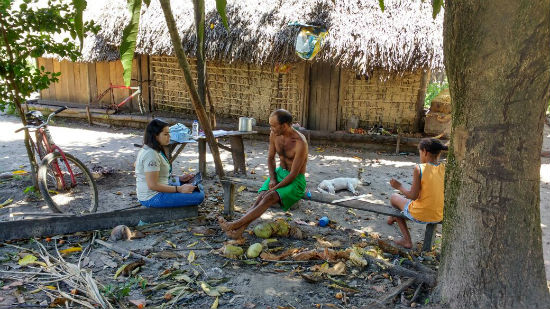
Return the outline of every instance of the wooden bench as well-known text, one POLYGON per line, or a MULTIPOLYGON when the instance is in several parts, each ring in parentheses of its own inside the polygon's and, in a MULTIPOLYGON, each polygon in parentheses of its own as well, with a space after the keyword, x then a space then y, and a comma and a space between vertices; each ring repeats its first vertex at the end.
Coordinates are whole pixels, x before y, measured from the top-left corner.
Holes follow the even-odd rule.
MULTIPOLYGON (((311 192, 311 197, 305 196, 304 195, 303 200, 308 200, 321 203, 333 205, 341 207, 356 209, 374 213, 402 218, 408 220, 400 211, 386 204, 381 203, 379 204, 361 200, 351 200, 334 203, 333 201, 342 198, 337 196, 315 192, 311 192)), ((226 177, 221 181, 223 187, 224 193, 223 197, 224 201, 224 213, 231 216, 234 212, 234 206, 236 190, 236 185, 243 185, 254 188, 259 188, 261 184, 248 179, 232 177, 226 177)), ((423 246, 422 251, 431 251, 434 239, 436 227, 438 223, 427 223, 425 229, 423 246)))

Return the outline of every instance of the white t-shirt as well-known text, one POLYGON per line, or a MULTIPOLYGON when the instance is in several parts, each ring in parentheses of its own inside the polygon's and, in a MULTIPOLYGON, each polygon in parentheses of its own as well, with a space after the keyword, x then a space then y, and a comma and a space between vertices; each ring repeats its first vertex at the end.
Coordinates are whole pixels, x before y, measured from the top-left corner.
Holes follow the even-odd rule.
POLYGON ((144 145, 142 149, 138 152, 135 168, 137 199, 141 201, 147 201, 159 192, 149 189, 149 188, 146 182, 145 175, 146 172, 152 172, 159 171, 159 183, 168 185, 168 182, 170 170, 170 163, 164 158, 162 154, 146 145, 144 145))

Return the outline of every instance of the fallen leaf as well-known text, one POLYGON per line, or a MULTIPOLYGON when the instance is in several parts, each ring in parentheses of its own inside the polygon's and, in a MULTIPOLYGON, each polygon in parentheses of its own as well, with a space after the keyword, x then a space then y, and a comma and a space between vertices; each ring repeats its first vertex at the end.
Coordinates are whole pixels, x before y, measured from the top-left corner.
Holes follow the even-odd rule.
POLYGON ((34 255, 30 254, 28 254, 18 261, 18 263, 20 266, 24 266, 30 264, 37 264, 46 267, 47 265, 43 262, 37 261, 37 259, 34 255))
POLYGON ((144 299, 129 299, 128 301, 133 304, 138 308, 144 308, 146 304, 146 300, 144 299))
POLYGON ((317 243, 318 243, 320 247, 327 248, 332 248, 339 247, 341 246, 341 242, 337 240, 335 241, 328 241, 323 239, 319 237, 316 237, 317 243))
POLYGON ((213 288, 205 282, 203 281, 201 281, 200 284, 201 287, 206 294, 210 296, 220 296, 221 294, 220 292, 213 288))
POLYGON ((7 290, 13 287, 22 286, 23 284, 23 282, 21 281, 14 281, 9 284, 2 287, 3 290, 7 290))
POLYGON ((386 291, 385 290, 384 286, 372 286, 372 288, 378 292, 382 293, 386 291))
POLYGON ((113 279, 116 279, 123 271, 129 264, 125 264, 123 265, 117 269, 117 272, 116 270, 114 277, 113 275, 113 279))
POLYGON ((189 248, 193 247, 198 244, 198 241, 196 241, 192 243, 188 245, 187 244, 187 248, 189 248))
POLYGON ((182 275, 178 275, 174 277, 175 280, 180 281, 184 281, 188 283, 190 283, 194 281, 193 279, 192 279, 188 276, 184 274, 180 274, 182 275))
POLYGON ((315 265, 310 269, 313 271, 318 271, 322 273, 333 275, 344 275, 346 270, 346 268, 345 263, 341 262, 336 263, 333 267, 330 267, 328 263, 326 263, 319 265, 315 265))
POLYGON ((160 258, 167 259, 177 258, 181 256, 180 255, 172 251, 165 250, 160 252, 159 252, 155 254, 155 256, 160 258))
POLYGON ((145 261, 143 259, 139 259, 141 260, 128 264, 122 271, 123 276, 127 277, 131 275, 136 269, 144 265, 145 265, 145 261))
POLYGON ((4 201, 4 202, 0 204, 0 208, 2 208, 12 203, 13 201, 13 199, 12 198, 8 198, 8 199, 4 201))
POLYGON ((49 307, 65 307, 66 302, 69 300, 65 298, 57 297, 59 298, 55 298, 49 305, 49 307))
POLYGON ((210 308, 213 309, 217 309, 219 304, 219 297, 216 297, 215 301, 213 303, 210 308))
POLYGON ((59 251, 60 253, 65 255, 68 254, 76 252, 80 252, 82 251, 82 247, 69 247, 71 248, 64 249, 59 251))
POLYGON ((188 259, 187 257, 189 263, 192 263, 195 259, 195 252, 191 250, 188 255, 188 259))
POLYGON ((56 287, 49 285, 45 286, 43 286, 47 289, 52 290, 56 290, 56 287))
POLYGON ((15 170, 17 171, 13 171, 12 174, 15 175, 20 175, 27 174, 27 172, 23 170, 15 170))
POLYGON ((172 242, 170 240, 166 240, 164 241, 175 249, 176 247, 176 245, 172 242))
POLYGON ((238 191, 239 193, 245 190, 246 188, 246 186, 242 185, 237 189, 237 193, 238 191))

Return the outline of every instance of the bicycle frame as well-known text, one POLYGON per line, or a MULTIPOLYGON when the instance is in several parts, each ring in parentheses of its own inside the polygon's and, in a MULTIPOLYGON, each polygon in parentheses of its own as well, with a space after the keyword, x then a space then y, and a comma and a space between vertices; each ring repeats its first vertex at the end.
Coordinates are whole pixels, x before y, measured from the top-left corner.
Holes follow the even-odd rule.
POLYGON ((107 109, 111 108, 117 111, 122 106, 137 95, 142 93, 141 92, 141 87, 139 86, 130 87, 132 86, 113 85, 111 82, 108 89, 107 89, 102 93, 98 96, 97 96, 93 102, 97 102, 101 100, 106 94, 110 92, 111 94, 111 104, 107 109), (115 89, 124 89, 135 90, 135 91, 118 104, 114 102, 114 95, 113 90, 115 89))
MULTIPOLYGON (((47 131, 47 127, 43 127, 37 129, 35 133, 37 153, 41 153, 38 144, 38 143, 42 143, 43 146, 46 153, 43 155, 45 156, 56 151, 60 153, 70 175, 71 181, 71 187, 76 186, 76 180, 74 174, 66 157, 62 149, 56 145, 49 137, 49 132, 47 131)), ((58 182, 58 189, 65 188, 65 181, 62 176, 62 172, 57 159, 53 164, 55 176, 58 182)))

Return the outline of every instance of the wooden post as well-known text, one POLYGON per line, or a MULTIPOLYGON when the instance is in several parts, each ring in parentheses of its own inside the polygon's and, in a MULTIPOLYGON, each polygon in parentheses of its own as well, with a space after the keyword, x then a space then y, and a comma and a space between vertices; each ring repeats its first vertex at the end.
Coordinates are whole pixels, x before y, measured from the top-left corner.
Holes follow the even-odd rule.
POLYGON ((437 224, 435 223, 428 223, 426 226, 424 240, 422 251, 431 251, 431 250, 433 243, 435 232, 435 231, 437 224))
POLYGON ((235 135, 230 137, 231 152, 234 164, 234 172, 235 174, 239 173, 246 174, 246 167, 244 150, 244 146, 243 139, 241 135, 235 135))
POLYGON ((225 176, 221 159, 218 147, 210 125, 210 121, 207 116, 203 105, 199 97, 191 75, 191 70, 182 46, 182 41, 178 32, 173 14, 171 8, 169 0, 160 0, 161 5, 167 26, 178 62, 183 72, 188 89, 191 97, 191 101, 200 123, 204 131, 206 139, 210 147, 211 152, 214 159, 216 173, 221 180, 225 176))
POLYGON ((235 186, 232 182, 228 181, 222 181, 222 184, 224 192, 224 214, 232 216, 234 213, 234 208, 235 190, 235 186))
POLYGON ((206 139, 202 138, 198 140, 199 156, 199 171, 202 175, 204 177, 208 176, 207 175, 206 162, 206 139))

